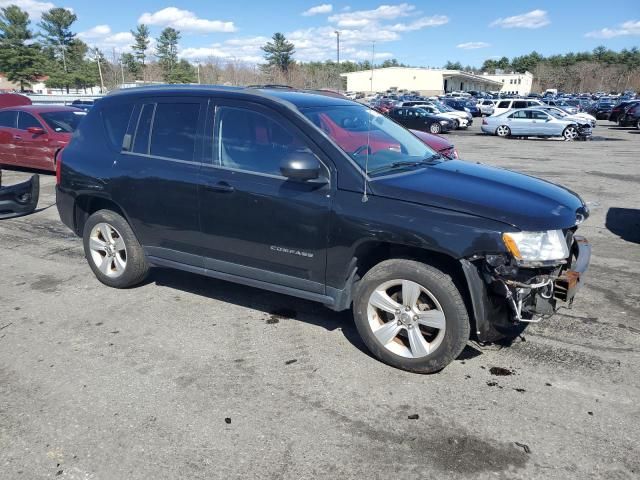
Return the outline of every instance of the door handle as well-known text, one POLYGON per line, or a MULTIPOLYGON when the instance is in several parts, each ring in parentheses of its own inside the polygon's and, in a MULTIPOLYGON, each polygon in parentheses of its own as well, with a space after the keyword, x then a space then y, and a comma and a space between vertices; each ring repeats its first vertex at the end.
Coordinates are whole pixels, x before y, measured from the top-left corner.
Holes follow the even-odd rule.
POLYGON ((235 188, 226 182, 222 181, 215 184, 207 184, 205 185, 205 189, 210 191, 222 193, 230 193, 235 191, 235 188))

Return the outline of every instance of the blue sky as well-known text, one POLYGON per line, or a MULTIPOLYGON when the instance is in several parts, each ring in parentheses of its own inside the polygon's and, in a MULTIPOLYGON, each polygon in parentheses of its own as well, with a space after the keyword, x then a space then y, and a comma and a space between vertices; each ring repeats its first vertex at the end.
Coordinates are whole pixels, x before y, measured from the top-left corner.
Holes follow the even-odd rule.
POLYGON ((472 0, 444 1, 380 2, 356 0, 333 2, 329 0, 311 1, 292 0, 223 2, 198 0, 165 1, 9 0, 0 0, 0 6, 15 3, 26 9, 36 21, 41 12, 55 6, 70 8, 79 16, 75 29, 88 44, 108 50, 127 51, 132 39, 128 31, 140 22, 149 24, 154 37, 167 25, 182 31, 180 55, 193 61, 204 60, 210 57, 256 62, 262 58, 260 48, 275 31, 282 31, 296 46, 296 59, 305 60, 335 59, 335 29, 341 32, 341 58, 353 60, 371 59, 371 42, 375 41, 376 61, 392 57, 411 65, 440 66, 448 60, 458 60, 464 64, 479 65, 487 58, 512 57, 536 50, 543 54, 590 50, 601 44, 615 50, 640 45, 640 0, 527 1, 521 0, 483 2, 472 0))

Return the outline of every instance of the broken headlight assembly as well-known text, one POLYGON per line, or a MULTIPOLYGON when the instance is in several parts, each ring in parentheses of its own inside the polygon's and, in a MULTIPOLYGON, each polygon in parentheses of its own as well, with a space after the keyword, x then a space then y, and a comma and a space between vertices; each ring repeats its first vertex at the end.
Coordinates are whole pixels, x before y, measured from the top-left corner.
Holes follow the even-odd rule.
POLYGON ((550 230, 541 232, 511 232, 503 233, 502 238, 507 249, 520 266, 543 266, 562 263, 569 257, 569 251, 566 239, 561 230, 550 230))

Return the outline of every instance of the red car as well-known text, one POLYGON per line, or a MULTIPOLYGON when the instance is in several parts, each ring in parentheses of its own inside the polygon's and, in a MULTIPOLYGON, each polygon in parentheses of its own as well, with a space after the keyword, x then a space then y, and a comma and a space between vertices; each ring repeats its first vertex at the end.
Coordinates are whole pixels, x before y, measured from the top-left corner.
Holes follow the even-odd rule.
POLYGON ((73 133, 86 113, 78 108, 55 106, 25 105, 6 108, 0 110, 0 165, 13 165, 55 171, 55 164, 58 153, 69 141, 73 133))
POLYGON ((415 130, 409 130, 415 135, 424 143, 443 156, 450 159, 458 159, 458 153, 454 145, 447 140, 437 135, 415 130))

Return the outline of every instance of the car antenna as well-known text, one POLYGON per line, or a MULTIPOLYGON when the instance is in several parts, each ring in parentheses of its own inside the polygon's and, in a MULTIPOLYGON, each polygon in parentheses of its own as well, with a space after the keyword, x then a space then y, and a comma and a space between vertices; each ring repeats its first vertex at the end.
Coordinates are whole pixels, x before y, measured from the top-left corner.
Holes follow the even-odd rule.
MULTIPOLYGON (((366 156, 365 161, 365 175, 363 181, 363 193, 362 202, 365 203, 368 201, 367 189, 368 167, 370 148, 371 112, 367 112, 368 114, 367 142, 366 156)), ((371 85, 370 83, 371 92, 373 92, 373 78, 374 70, 375 48, 375 40, 372 43, 371 71, 370 79, 371 85)))

